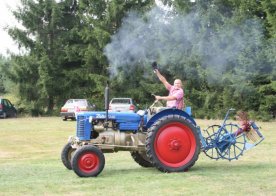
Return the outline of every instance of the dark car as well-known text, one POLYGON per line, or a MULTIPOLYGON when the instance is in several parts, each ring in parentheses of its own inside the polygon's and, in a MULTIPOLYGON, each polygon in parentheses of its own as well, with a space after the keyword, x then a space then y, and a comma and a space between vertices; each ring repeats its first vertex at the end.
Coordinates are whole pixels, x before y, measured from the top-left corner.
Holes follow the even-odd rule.
POLYGON ((16 109, 11 102, 7 99, 0 98, 0 117, 4 118, 11 117, 16 117, 17 115, 17 111, 16 109))
POLYGON ((64 119, 62 120, 72 119, 70 120, 75 120, 78 112, 91 111, 92 111, 95 109, 95 105, 93 105, 86 99, 68 99, 65 104, 61 109, 60 116, 64 119))

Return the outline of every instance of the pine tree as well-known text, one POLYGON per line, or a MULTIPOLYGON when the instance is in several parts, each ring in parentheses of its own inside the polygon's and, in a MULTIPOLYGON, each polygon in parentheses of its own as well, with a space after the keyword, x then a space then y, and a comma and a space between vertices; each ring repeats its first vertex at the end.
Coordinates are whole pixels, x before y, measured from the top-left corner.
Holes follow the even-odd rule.
MULTIPOLYGON (((134 77, 130 78, 134 80, 129 87, 130 82, 128 77, 123 77, 123 82, 116 81, 116 78, 109 78, 110 74, 109 70, 110 66, 108 61, 104 53, 104 48, 111 40, 111 36, 117 32, 121 26, 122 20, 130 10, 138 10, 142 12, 148 9, 153 4, 154 0, 112 0, 108 1, 96 0, 79 0, 79 6, 80 10, 79 13, 81 20, 83 23, 83 27, 80 31, 80 35, 87 45, 83 49, 84 68, 88 71, 86 73, 88 78, 91 78, 96 85, 93 89, 91 88, 91 95, 92 99, 99 107, 103 107, 103 97, 104 87, 108 79, 111 80, 111 88, 112 96, 126 96, 131 94, 135 88, 139 86, 139 85, 134 78, 139 76, 139 74, 132 73, 134 77)), ((134 94, 138 93, 137 88, 134 94)))
POLYGON ((266 17, 267 24, 266 26, 269 32, 269 35, 274 38, 276 38, 276 1, 272 0, 264 0, 260 3, 262 3, 263 9, 266 15, 265 19, 266 17))
POLYGON ((57 3, 53 0, 41 0, 37 1, 27 0, 29 1, 21 0, 22 6, 13 12, 18 21, 22 23, 23 29, 16 27, 9 29, 9 34, 17 41, 18 45, 26 50, 25 55, 13 55, 13 69, 11 79, 18 84, 21 98, 27 102, 32 102, 32 109, 35 115, 41 113, 45 110, 50 114, 53 110, 55 105, 64 98, 67 94, 71 94, 70 88, 70 84, 67 83, 69 75, 66 70, 73 70, 80 67, 82 63, 78 50, 82 42, 78 34, 77 29, 80 23, 72 0, 68 0, 57 3))

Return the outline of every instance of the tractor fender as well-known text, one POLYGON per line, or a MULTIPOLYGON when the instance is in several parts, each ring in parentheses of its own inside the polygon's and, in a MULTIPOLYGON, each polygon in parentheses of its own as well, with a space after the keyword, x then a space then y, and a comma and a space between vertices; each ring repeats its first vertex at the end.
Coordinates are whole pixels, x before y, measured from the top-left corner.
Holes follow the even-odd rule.
POLYGON ((151 127, 157 120, 165 116, 172 115, 178 115, 182 116, 190 121, 190 122, 196 126, 197 126, 196 123, 192 117, 187 113, 185 111, 173 108, 169 108, 164 110, 163 110, 160 112, 159 112, 150 118, 146 125, 146 127, 147 129, 151 127))

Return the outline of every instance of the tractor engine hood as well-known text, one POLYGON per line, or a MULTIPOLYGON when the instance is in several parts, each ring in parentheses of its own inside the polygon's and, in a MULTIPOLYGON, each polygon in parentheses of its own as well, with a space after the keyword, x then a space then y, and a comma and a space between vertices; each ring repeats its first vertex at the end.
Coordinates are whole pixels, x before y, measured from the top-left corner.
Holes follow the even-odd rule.
MULTIPOLYGON (((139 114, 128 112, 109 112, 108 115, 108 120, 113 120, 117 123, 119 124, 119 130, 126 131, 137 131, 141 120, 141 116, 137 115, 139 114)), ((88 118, 95 120, 95 119, 100 120, 105 120, 106 118, 106 112, 102 111, 95 111, 91 112, 82 112, 78 113, 78 117, 81 116, 83 117, 81 118, 90 119, 88 118)))
MULTIPOLYGON (((125 122, 139 122, 141 118, 138 114, 130 112, 109 112, 108 115, 108 119, 110 120, 114 120, 118 123, 125 122)), ((94 119, 100 119, 104 120, 106 117, 106 112, 102 111, 94 111, 92 112, 79 112, 78 115, 89 117, 91 116, 94 119)))

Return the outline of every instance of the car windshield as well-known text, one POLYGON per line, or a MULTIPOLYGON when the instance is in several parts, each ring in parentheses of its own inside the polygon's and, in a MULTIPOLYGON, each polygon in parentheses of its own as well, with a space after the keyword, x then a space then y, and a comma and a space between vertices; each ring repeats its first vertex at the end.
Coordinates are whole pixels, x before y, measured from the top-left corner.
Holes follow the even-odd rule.
POLYGON ((75 100, 75 104, 74 105, 82 106, 86 106, 87 104, 85 100, 75 100))
POLYGON ((78 99, 74 99, 76 100, 68 100, 65 105, 68 106, 73 106, 71 105, 78 106, 87 106, 86 100, 78 99))
POLYGON ((112 104, 130 104, 130 99, 113 99, 112 102, 112 104))

